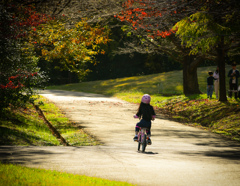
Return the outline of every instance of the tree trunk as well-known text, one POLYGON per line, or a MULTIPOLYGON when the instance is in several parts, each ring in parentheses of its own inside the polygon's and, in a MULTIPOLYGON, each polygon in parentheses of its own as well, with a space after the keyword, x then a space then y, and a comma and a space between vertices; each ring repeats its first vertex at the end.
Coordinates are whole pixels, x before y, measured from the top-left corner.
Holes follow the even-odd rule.
POLYGON ((183 66, 183 91, 185 95, 197 94, 201 94, 202 93, 199 89, 198 79, 197 72, 197 67, 199 62, 194 62, 194 57, 196 56, 187 55, 184 57, 183 66))
POLYGON ((42 111, 39 107, 39 106, 34 104, 33 102, 32 104, 39 115, 43 120, 44 122, 48 127, 54 136, 59 140, 62 145, 67 146, 71 146, 68 143, 56 129, 46 118, 42 111))
POLYGON ((219 97, 219 101, 223 101, 223 102, 227 101, 226 92, 226 86, 225 79, 226 81, 225 74, 225 59, 224 61, 225 55, 225 51, 223 49, 224 41, 224 37, 222 37, 221 40, 220 44, 218 45, 217 52, 217 61, 219 69, 219 92, 220 96, 219 97))

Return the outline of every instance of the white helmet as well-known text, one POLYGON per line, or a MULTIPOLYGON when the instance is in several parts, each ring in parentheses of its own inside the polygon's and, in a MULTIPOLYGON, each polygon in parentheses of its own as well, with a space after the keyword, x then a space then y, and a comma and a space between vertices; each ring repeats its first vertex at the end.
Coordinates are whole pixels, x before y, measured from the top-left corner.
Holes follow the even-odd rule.
POLYGON ((141 102, 146 103, 144 104, 149 104, 151 100, 151 99, 150 95, 146 94, 144 94, 141 100, 141 102))

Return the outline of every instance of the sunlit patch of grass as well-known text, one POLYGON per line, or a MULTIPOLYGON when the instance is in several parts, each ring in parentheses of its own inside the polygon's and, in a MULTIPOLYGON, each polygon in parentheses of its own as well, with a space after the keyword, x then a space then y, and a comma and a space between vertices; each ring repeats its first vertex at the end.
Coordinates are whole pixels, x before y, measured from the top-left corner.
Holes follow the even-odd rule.
POLYGON ((122 78, 113 79, 100 81, 86 82, 72 84, 57 86, 51 86, 47 89, 56 89, 85 92, 96 93, 114 96, 120 92, 129 91, 140 91, 145 93, 154 94, 172 94, 174 86, 174 93, 177 94, 182 94, 183 90, 182 89, 182 73, 173 71, 175 72, 172 72, 142 76, 138 76, 122 78), (170 77, 172 81, 168 81, 170 77))
POLYGON ((221 134, 230 138, 236 140, 240 141, 240 112, 239 102, 234 100, 230 100, 226 103, 222 103, 216 100, 200 99, 194 100, 196 99, 183 99, 178 101, 173 99, 161 107, 157 108, 158 112, 166 114, 169 117, 182 122, 188 122, 188 124, 194 123, 200 125, 204 128, 216 133, 221 134))
POLYGON ((24 109, 10 110, 7 111, 7 115, 8 117, 1 118, 0 125, 0 144, 3 145, 59 145, 59 143, 56 139, 51 133, 48 128, 33 109, 31 105, 29 105, 28 109, 24 109))
POLYGON ((221 134, 224 134, 231 137, 235 140, 236 140, 240 141, 240 114, 232 113, 232 115, 230 115, 221 119, 220 119, 211 126, 213 132, 221 134), (229 122, 230 121, 232 122, 229 122))
MULTIPOLYGON (((167 72, 156 74, 154 74, 141 76, 137 76, 121 78, 107 80, 86 82, 56 86, 51 86, 47 89, 54 89, 84 92, 95 93, 113 96, 122 92, 135 92, 137 91, 154 95, 156 94, 167 95, 179 95, 183 94, 183 79, 182 70, 167 72)), ((208 71, 213 71, 217 68, 214 65, 209 67, 202 67, 197 69, 198 77, 199 89, 204 93, 206 93, 206 80, 208 76, 208 71)), ((226 66, 226 72, 232 67, 226 66)), ((226 78, 226 82, 228 85, 228 78, 226 78)), ((226 75, 227 77, 227 72, 226 75)))
POLYGON ((66 185, 88 185, 121 186, 126 186, 131 185, 133 185, 125 182, 113 181, 112 181, 105 179, 91 177, 66 173, 62 172, 47 170, 33 168, 29 168, 17 165, 9 164, 1 164, 0 162, 0 175, 1 185, 7 186, 18 185, 49 185, 53 186, 66 185))
POLYGON ((61 135, 66 139, 66 141, 73 146, 89 146, 100 145, 100 142, 96 140, 91 136, 87 134, 82 130, 76 130, 78 131, 72 130, 70 130, 66 132, 61 135))

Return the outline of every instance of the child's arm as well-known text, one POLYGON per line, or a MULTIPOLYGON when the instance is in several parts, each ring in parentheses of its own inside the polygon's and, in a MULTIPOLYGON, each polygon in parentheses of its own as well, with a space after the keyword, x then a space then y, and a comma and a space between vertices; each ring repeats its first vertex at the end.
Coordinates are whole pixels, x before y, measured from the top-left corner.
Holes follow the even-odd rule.
POLYGON ((135 114, 133 117, 135 118, 139 118, 140 117, 135 114))
POLYGON ((156 116, 156 114, 154 108, 152 106, 152 120, 155 120, 156 116))
POLYGON ((228 73, 228 77, 232 77, 232 71, 231 69, 228 73))

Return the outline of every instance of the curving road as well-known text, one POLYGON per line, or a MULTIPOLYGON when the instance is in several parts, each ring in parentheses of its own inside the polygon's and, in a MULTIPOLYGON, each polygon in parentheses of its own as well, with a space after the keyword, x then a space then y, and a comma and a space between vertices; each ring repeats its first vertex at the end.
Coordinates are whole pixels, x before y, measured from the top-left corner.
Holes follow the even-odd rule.
POLYGON ((40 93, 61 108, 71 120, 76 122, 83 127, 90 134, 94 136, 104 144, 100 146, 78 147, 41 147, 31 146, 27 147, 21 146, 0 146, 0 160, 15 163, 20 163, 25 166, 57 170, 77 174, 81 174, 113 180, 126 181, 138 185, 173 186, 201 186, 211 185, 222 186, 236 186, 240 185, 240 144, 235 142, 224 139, 219 136, 209 132, 170 121, 160 116, 152 123, 152 146, 147 146, 146 153, 141 153, 137 152, 137 143, 132 140, 134 133, 134 127, 137 121, 132 117, 135 113, 137 109, 137 105, 128 103, 114 98, 109 98, 101 95, 62 91, 45 90, 40 93))

